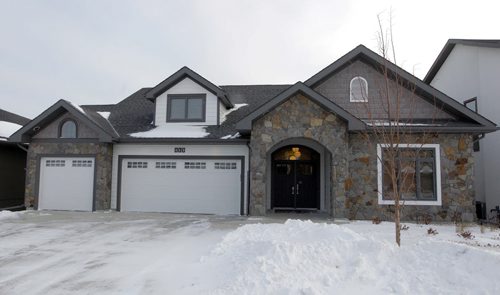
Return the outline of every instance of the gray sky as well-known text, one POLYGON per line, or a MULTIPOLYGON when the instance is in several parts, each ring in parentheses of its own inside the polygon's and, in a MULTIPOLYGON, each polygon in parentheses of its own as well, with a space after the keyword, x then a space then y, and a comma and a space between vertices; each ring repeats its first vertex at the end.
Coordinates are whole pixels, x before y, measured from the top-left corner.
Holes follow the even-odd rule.
POLYGON ((393 14, 393 27, 398 64, 422 79, 448 38, 500 39, 500 19, 497 1, 392 1, 388 0, 374 1, 257 1, 216 1, 131 1, 127 0, 107 1, 45 1, 0 1, 0 107, 32 118, 63 97, 78 104, 99 104, 116 103, 141 87, 154 86, 184 65, 188 66, 216 84, 267 84, 292 83, 305 80, 361 43, 376 51, 377 14, 383 13, 382 18, 387 22, 390 8, 393 14))

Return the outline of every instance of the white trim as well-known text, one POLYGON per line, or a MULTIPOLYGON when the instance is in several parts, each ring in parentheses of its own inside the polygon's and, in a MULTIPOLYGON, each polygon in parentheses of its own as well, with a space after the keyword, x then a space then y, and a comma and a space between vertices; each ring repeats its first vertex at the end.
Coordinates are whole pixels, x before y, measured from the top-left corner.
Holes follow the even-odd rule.
MULTIPOLYGON (((398 144, 404 147, 401 148, 433 148, 435 151, 436 189, 436 193, 437 197, 435 201, 430 201, 400 200, 400 205, 425 205, 442 206, 441 187, 440 147, 440 144, 398 144)), ((382 192, 383 192, 383 186, 382 184, 383 180, 382 161, 381 163, 382 155, 382 148, 389 147, 389 144, 377 144, 377 171, 378 193, 378 205, 394 205, 394 200, 384 200, 382 192)))
POLYGON ((368 100, 368 83, 366 79, 360 76, 356 76, 351 79, 349 88, 350 98, 350 102, 367 102, 368 100), (361 99, 353 97, 352 88, 353 81, 357 79, 361 79, 364 83, 365 89, 364 97, 361 98, 361 99))

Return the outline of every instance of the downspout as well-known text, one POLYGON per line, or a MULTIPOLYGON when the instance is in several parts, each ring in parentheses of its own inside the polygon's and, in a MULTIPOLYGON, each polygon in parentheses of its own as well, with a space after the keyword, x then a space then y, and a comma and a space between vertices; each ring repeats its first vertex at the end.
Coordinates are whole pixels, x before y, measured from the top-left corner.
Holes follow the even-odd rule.
POLYGON ((247 206, 246 210, 247 216, 250 216, 250 183, 251 169, 250 164, 251 166, 251 153, 250 140, 249 142, 248 140, 247 145, 249 151, 248 162, 248 172, 246 173, 247 175, 247 206))

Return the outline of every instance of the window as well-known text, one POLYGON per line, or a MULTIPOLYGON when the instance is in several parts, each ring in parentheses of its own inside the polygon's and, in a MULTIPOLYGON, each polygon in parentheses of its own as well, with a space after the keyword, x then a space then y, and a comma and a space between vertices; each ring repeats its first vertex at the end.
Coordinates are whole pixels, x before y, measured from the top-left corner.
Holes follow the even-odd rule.
POLYGON ((72 167, 92 167, 92 160, 73 160, 72 163, 72 167))
POLYGON ((233 162, 218 162, 214 163, 214 169, 219 170, 232 170, 237 169, 237 163, 233 162))
POLYGON ((65 160, 46 160, 46 167, 65 167, 65 160))
POLYGON ((74 120, 66 120, 64 121, 63 121, 60 127, 59 137, 62 138, 76 138, 77 136, 77 126, 74 120))
POLYGON ((148 163, 146 162, 137 161, 137 162, 135 161, 133 162, 127 162, 127 168, 148 168, 148 163))
POLYGON ((477 97, 474 97, 463 101, 464 106, 465 106, 473 111, 477 113, 478 111, 478 106, 477 97))
POLYGON ((378 182, 379 204, 384 204, 389 205, 394 204, 393 188, 392 179, 390 175, 391 171, 395 171, 397 180, 396 186, 400 193, 401 203, 407 205, 441 205, 440 153, 438 144, 427 144, 423 145, 407 144, 401 145, 396 154, 393 161, 388 149, 388 145, 381 144, 377 146, 378 164, 378 182))
POLYGON ((176 169, 176 162, 156 162, 155 167, 155 168, 160 169, 176 169))
POLYGON ((350 101, 353 102, 366 102, 368 98, 368 85, 367 81, 363 77, 357 76, 352 79, 350 83, 350 101))
POLYGON ((206 163, 204 162, 185 162, 184 164, 184 168, 187 169, 206 169, 206 163))
POLYGON ((206 94, 183 94, 181 95, 168 95, 167 100, 167 122, 205 122, 206 94))

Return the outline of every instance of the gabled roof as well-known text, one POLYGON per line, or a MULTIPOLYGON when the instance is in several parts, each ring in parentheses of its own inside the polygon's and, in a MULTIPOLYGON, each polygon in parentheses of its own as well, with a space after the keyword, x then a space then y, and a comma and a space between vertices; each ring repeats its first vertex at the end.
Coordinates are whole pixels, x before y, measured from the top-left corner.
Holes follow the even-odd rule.
POLYGON ((234 107, 223 90, 206 79, 197 73, 185 66, 179 70, 160 83, 156 86, 151 89, 145 94, 147 98, 153 100, 161 94, 182 80, 187 77, 189 78, 211 92, 219 98, 224 104, 228 108, 234 107))
POLYGON ((363 45, 359 45, 354 49, 343 56, 304 82, 307 86, 313 88, 354 61, 359 59, 373 66, 379 70, 387 69, 389 76, 397 76, 403 85, 407 84, 415 87, 415 92, 424 99, 433 104, 454 115, 477 123, 490 129, 496 127, 496 124, 475 112, 469 109, 457 101, 427 84, 413 75, 374 52, 363 45))
POLYGON ((446 60, 454 48, 457 44, 469 46, 480 47, 496 48, 500 48, 500 40, 486 39, 481 40, 477 39, 449 39, 441 51, 431 67, 423 80, 425 83, 430 84, 439 70, 446 60))
POLYGON ((252 126, 252 122, 266 114, 295 94, 300 93, 306 96, 310 99, 326 109, 338 115, 348 123, 348 130, 362 130, 367 126, 361 120, 355 117, 330 100, 310 88, 301 82, 298 82, 262 105, 242 119, 236 124, 236 129, 242 132, 247 132, 251 130, 252 126))
POLYGON ((13 123, 20 125, 24 125, 28 123, 31 120, 27 118, 14 113, 9 112, 2 109, 0 109, 0 121, 3 121, 13 123))
POLYGON ((31 138, 36 132, 37 127, 41 127, 45 126, 61 115, 66 112, 70 113, 79 120, 85 123, 90 128, 99 134, 99 140, 103 142, 110 142, 119 137, 118 135, 109 122, 96 113, 91 110, 86 110, 67 101, 61 99, 27 124, 12 135, 8 140, 12 142, 29 142, 31 138))

